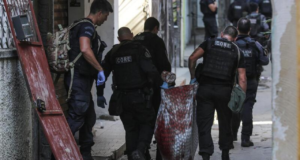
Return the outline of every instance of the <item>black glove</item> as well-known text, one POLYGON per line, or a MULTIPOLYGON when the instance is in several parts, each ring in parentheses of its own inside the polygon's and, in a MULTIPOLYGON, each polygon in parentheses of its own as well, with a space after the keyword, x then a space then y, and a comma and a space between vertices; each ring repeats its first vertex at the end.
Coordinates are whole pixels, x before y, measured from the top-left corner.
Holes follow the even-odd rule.
POLYGON ((105 108, 105 105, 107 105, 106 100, 104 96, 97 96, 97 106, 103 108, 105 108))

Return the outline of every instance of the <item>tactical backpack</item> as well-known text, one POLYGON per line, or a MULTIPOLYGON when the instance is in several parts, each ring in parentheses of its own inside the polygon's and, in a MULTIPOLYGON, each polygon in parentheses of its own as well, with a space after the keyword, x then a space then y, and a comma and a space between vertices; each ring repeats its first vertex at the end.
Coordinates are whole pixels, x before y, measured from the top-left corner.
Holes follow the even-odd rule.
POLYGON ((72 85, 73 84, 74 70, 75 63, 77 62, 82 55, 82 53, 78 54, 78 55, 71 63, 69 60, 68 51, 71 49, 69 45, 69 38, 70 30, 82 23, 91 23, 94 27, 94 24, 90 21, 86 19, 82 19, 72 24, 68 27, 64 28, 60 25, 58 25, 58 26, 60 30, 54 33, 55 34, 49 33, 47 35, 47 49, 46 47, 47 52, 47 56, 50 69, 51 72, 56 73, 57 73, 54 83, 55 84, 57 83, 59 78, 61 74, 67 73, 70 69, 71 73, 71 82, 69 88, 67 101, 70 98, 72 85))
POLYGON ((253 37, 255 37, 260 33, 261 29, 261 18, 260 20, 261 15, 259 14, 255 16, 250 15, 245 18, 248 18, 250 20, 251 26, 250 36, 253 37))
POLYGON ((48 62, 50 67, 50 71, 56 73, 64 73, 68 72, 71 68, 74 68, 74 65, 78 59, 82 56, 82 52, 73 60, 75 61, 69 62, 69 60, 68 51, 71 49, 69 45, 69 36, 70 30, 77 26, 78 24, 86 22, 91 23, 94 27, 93 23, 86 19, 84 19, 72 24, 68 27, 63 29, 61 25, 58 26, 60 30, 54 33, 55 34, 49 33, 48 32, 47 39, 47 52, 48 62))

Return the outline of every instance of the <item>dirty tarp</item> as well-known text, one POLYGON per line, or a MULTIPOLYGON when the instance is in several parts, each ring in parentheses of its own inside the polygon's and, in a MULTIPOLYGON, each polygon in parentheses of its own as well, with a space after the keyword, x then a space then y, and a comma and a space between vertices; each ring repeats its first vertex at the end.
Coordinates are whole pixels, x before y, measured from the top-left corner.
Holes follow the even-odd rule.
POLYGON ((158 113, 155 130, 155 137, 160 151, 164 160, 193 160, 198 144, 198 131, 196 121, 196 107, 194 101, 194 97, 196 92, 197 86, 193 85, 187 85, 185 86, 177 87, 170 89, 162 90, 162 100, 160 108, 158 113))

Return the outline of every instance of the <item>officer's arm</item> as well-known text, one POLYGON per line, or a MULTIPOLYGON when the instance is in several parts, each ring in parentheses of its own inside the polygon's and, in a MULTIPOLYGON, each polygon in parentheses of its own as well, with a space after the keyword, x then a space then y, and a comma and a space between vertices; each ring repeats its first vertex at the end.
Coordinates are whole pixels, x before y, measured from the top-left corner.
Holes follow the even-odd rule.
POLYGON ((256 42, 256 45, 259 52, 258 54, 260 54, 258 56, 259 60, 259 64, 262 65, 268 65, 269 63, 269 59, 267 55, 267 54, 264 53, 264 49, 263 48, 259 42, 256 42))
POLYGON ((269 30, 269 26, 266 21, 266 17, 263 15, 261 15, 262 19, 261 17, 262 21, 263 30, 265 31, 265 32, 269 30))
MULTIPOLYGON (((111 51, 109 51, 106 55, 103 61, 102 62, 102 66, 104 70, 105 77, 107 77, 106 80, 106 82, 112 70, 112 69, 109 59, 110 61, 111 51)), ((102 96, 104 95, 104 91, 105 85, 105 84, 98 86, 97 87, 97 94, 98 96, 102 96)))
POLYGON ((191 77, 191 79, 194 79, 195 77, 195 71, 196 63, 199 58, 203 57, 204 53, 204 50, 200 47, 198 47, 192 54, 189 58, 189 60, 188 64, 191 77))
POLYGON ((215 1, 214 3, 210 3, 208 7, 209 7, 209 8, 212 12, 216 12, 217 10, 217 5, 215 1))
POLYGON ((238 75, 239 85, 246 94, 247 86, 247 82, 246 73, 246 69, 244 68, 238 68, 238 75))
POLYGON ((104 70, 103 69, 99 63, 98 62, 94 54, 92 49, 91 48, 91 42, 90 38, 86 37, 80 37, 79 41, 80 43, 80 49, 82 53, 84 58, 97 70, 100 71, 104 70))
POLYGON ((161 72, 165 71, 171 72, 171 65, 168 59, 167 54, 166 48, 165 44, 163 40, 159 38, 157 42, 157 50, 156 57, 157 59, 155 60, 157 64, 157 69, 159 73, 163 73, 161 72))

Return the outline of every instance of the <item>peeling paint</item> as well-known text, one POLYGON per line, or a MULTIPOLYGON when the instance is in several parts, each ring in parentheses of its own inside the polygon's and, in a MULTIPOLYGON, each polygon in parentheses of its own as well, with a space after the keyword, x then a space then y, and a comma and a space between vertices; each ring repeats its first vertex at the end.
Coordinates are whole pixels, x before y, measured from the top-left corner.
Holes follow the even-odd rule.
POLYGON ((273 12, 272 37, 273 79, 272 89, 273 125, 273 160, 277 160, 286 159, 292 160, 296 159, 294 153, 295 145, 298 145, 290 138, 293 137, 295 126, 295 109, 294 107, 296 102, 292 100, 296 98, 295 92, 291 89, 295 88, 293 78, 295 70, 295 59, 289 59, 291 60, 286 62, 287 58, 292 58, 297 55, 294 52, 294 41, 295 37, 289 35, 295 29, 292 25, 296 22, 293 22, 293 8, 295 4, 295 0, 273 0, 273 12))

